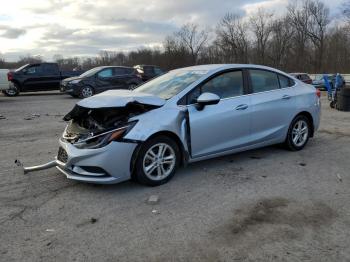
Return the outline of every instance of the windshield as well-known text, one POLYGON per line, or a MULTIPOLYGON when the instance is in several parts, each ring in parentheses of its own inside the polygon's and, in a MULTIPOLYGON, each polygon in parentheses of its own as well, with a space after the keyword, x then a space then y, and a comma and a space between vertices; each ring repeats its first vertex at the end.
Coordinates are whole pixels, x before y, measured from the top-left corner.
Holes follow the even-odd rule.
POLYGON ((167 100, 176 95, 182 91, 191 84, 207 73, 207 70, 189 70, 191 71, 183 70, 175 70, 177 71, 172 71, 146 83, 135 89, 135 91, 140 92, 152 94, 167 100))
POLYGON ((80 77, 88 77, 93 75, 102 69, 100 67, 96 67, 96 68, 91 69, 87 71, 80 75, 80 77))

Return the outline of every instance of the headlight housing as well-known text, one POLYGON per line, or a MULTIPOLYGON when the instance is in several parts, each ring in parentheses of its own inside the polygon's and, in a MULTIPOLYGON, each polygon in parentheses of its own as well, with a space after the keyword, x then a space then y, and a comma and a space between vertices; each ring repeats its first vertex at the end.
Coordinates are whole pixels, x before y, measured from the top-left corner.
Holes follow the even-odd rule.
POLYGON ((137 122, 138 121, 135 121, 127 123, 127 125, 119 128, 108 131, 95 135, 93 135, 85 140, 79 141, 73 144, 75 146, 78 148, 83 149, 92 149, 101 148, 109 144, 110 142, 115 141, 119 141, 134 127, 137 122))
POLYGON ((73 80, 68 83, 70 84, 77 84, 82 80, 78 79, 77 80, 73 80))

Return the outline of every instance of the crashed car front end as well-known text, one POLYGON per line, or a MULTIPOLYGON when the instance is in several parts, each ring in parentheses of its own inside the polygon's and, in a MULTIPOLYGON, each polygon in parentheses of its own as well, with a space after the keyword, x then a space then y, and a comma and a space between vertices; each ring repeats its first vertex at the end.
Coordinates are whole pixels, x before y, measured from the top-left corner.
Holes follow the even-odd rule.
POLYGON ((69 178, 80 181, 96 183, 116 183, 130 179, 131 164, 133 153, 139 142, 137 141, 124 138, 136 124, 137 120, 132 121, 131 118, 159 107, 159 103, 155 105, 141 103, 136 100, 129 98, 125 100, 125 104, 118 104, 114 106, 104 103, 105 107, 98 107, 99 99, 95 97, 77 104, 64 118, 68 123, 59 142, 60 146, 58 151, 57 160, 58 163, 57 168, 69 178))

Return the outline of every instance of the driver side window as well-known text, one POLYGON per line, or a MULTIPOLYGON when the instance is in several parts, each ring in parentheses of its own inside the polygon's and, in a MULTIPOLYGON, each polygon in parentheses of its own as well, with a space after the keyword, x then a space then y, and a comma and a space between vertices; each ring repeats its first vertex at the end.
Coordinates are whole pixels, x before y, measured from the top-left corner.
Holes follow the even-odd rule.
POLYGON ((191 91, 187 96, 187 104, 191 104, 196 103, 196 99, 203 93, 207 92, 217 94, 221 99, 228 98, 243 95, 244 90, 243 85, 243 72, 240 70, 236 71, 226 72, 214 77, 200 86, 191 91))

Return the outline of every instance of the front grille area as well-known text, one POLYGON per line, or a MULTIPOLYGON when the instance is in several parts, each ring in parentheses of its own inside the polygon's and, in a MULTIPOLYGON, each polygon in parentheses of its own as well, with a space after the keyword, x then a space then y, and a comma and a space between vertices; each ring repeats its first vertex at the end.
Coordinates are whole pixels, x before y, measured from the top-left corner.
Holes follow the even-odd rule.
POLYGON ((60 161, 64 163, 66 163, 68 160, 68 156, 66 150, 61 147, 59 147, 57 158, 60 161))

